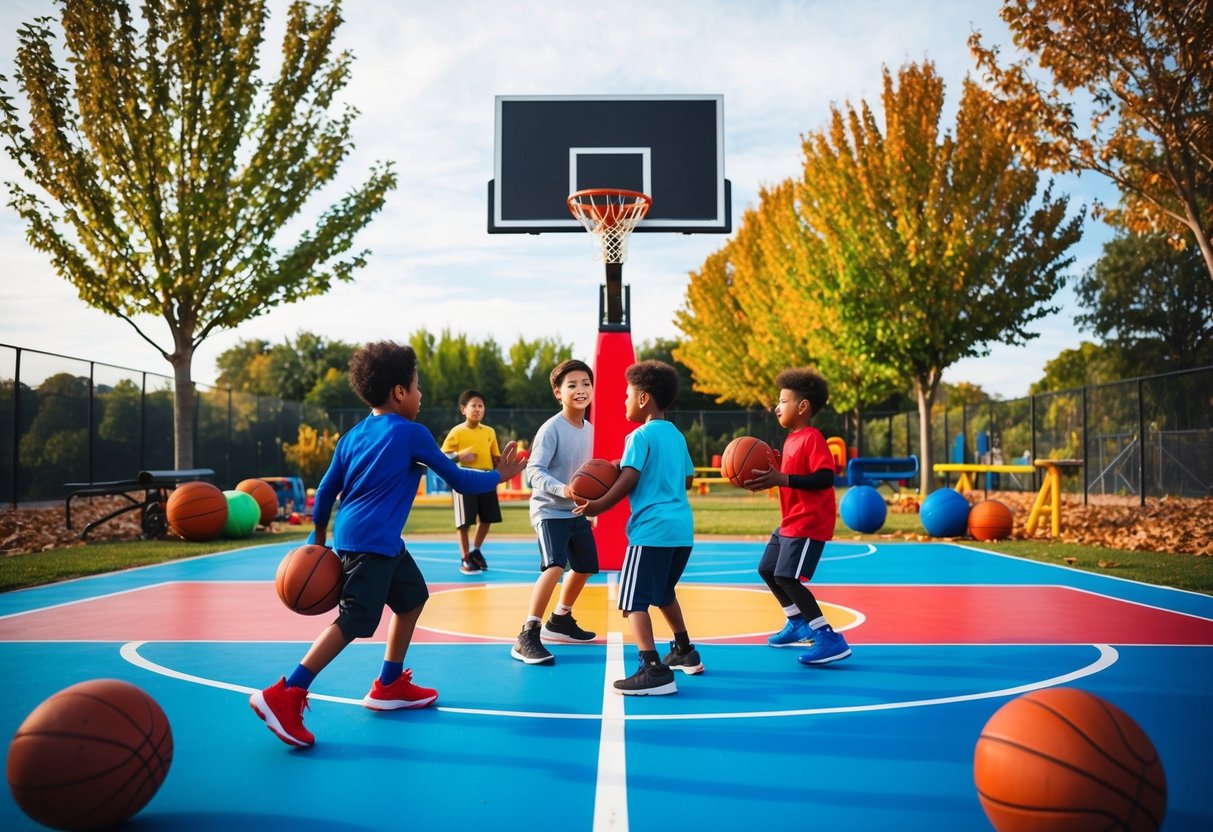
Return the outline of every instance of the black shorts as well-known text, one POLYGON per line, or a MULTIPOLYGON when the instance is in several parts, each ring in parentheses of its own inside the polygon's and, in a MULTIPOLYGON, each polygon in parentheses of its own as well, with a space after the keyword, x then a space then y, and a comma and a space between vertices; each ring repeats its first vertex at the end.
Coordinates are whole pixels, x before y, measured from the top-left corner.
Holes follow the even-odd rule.
POLYGON ((406 613, 424 604, 429 598, 428 588, 421 572, 402 541, 400 550, 394 558, 377 553, 355 552, 338 552, 343 564, 345 582, 338 608, 337 624, 347 639, 368 638, 373 635, 379 624, 384 606, 388 607, 395 613, 406 613))
POLYGON ((665 607, 676 599, 675 588, 688 562, 692 547, 629 546, 626 551, 621 572, 618 608, 624 611, 645 611, 651 606, 665 607))
POLYGON ((493 523, 502 523, 502 515, 497 490, 475 494, 462 494, 458 492, 453 492, 453 503, 456 528, 466 528, 478 522, 493 523))
POLYGON ((596 543, 589 520, 583 516, 540 520, 537 525, 538 542, 540 553, 540 572, 555 566, 585 574, 595 574, 599 572, 599 563, 596 543))
POLYGON ((776 576, 795 579, 811 580, 823 553, 825 542, 808 538, 790 537, 774 532, 770 538, 758 564, 758 573, 770 573, 776 576))

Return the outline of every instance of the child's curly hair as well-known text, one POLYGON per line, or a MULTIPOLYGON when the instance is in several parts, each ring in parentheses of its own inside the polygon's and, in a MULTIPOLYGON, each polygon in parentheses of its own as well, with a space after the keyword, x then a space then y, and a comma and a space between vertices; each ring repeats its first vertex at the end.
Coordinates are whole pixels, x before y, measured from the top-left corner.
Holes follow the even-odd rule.
POLYGON ((677 370, 669 364, 656 360, 648 360, 632 364, 625 372, 626 380, 633 388, 647 393, 652 396, 659 410, 666 411, 673 402, 679 391, 679 381, 677 370))
POLYGON ((370 407, 381 407, 388 399, 394 387, 399 384, 409 390, 415 382, 417 370, 417 358, 413 347, 388 341, 368 343, 356 352, 349 362, 349 383, 354 392, 370 407))
POLYGON ((800 398, 808 401, 811 409, 811 415, 817 415, 829 400, 829 384, 817 371, 810 368, 793 368, 782 371, 777 377, 775 383, 778 390, 787 389, 792 391, 800 398))

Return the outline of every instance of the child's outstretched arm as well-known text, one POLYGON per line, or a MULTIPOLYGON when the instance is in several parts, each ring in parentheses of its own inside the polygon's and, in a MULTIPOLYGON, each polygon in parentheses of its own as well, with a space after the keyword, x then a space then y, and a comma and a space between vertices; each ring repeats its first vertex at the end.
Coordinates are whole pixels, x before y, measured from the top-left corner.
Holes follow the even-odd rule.
POLYGON ((592 517, 604 513, 631 493, 639 479, 639 470, 626 466, 621 468, 620 474, 609 490, 600 498, 582 503, 578 502, 572 513, 592 517))

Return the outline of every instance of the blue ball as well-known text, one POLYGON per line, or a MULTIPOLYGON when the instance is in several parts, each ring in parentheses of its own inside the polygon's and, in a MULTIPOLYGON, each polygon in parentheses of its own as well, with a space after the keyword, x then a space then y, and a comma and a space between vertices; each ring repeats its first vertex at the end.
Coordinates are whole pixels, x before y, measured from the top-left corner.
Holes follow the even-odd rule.
POLYGON ((841 501, 839 511, 844 524, 853 531, 863 534, 873 533, 882 527, 887 515, 887 506, 876 488, 869 486, 856 486, 849 489, 841 501))
POLYGON ((951 488, 942 488, 933 492, 922 501, 920 511, 920 520, 927 533, 934 537, 960 537, 966 533, 970 504, 959 492, 951 488))

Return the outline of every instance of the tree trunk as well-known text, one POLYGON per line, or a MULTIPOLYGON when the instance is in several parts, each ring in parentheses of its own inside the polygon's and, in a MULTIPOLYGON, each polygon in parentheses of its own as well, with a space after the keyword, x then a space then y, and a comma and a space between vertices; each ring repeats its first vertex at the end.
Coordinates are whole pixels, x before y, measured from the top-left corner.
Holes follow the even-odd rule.
POLYGON ((921 496, 925 497, 934 490, 934 480, 931 436, 931 416, 937 385, 916 376, 915 383, 920 421, 920 451, 919 458, 920 468, 921 496))
POLYGON ((191 377, 193 347, 189 343, 189 339, 184 339, 186 345, 179 344, 176 351, 169 359, 174 369, 174 464, 177 469, 194 468, 194 412, 195 392, 191 377))

